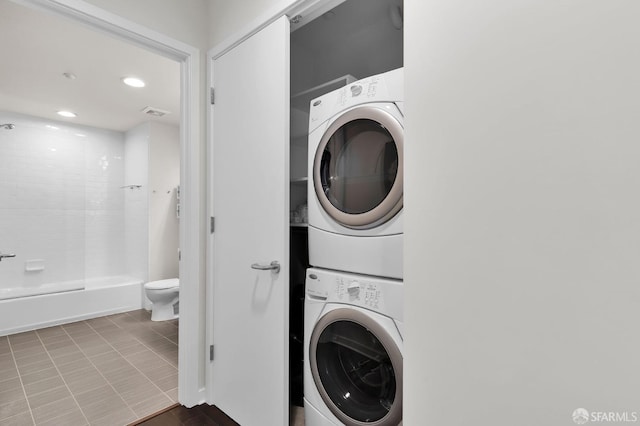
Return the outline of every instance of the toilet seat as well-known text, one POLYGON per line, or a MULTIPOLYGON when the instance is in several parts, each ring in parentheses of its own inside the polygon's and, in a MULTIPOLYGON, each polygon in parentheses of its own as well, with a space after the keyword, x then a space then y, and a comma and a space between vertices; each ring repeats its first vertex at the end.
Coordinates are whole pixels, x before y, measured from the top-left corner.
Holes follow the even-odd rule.
POLYGON ((167 279, 149 282, 144 285, 145 289, 152 290, 159 290, 175 288, 179 287, 179 279, 176 278, 172 279, 167 279))

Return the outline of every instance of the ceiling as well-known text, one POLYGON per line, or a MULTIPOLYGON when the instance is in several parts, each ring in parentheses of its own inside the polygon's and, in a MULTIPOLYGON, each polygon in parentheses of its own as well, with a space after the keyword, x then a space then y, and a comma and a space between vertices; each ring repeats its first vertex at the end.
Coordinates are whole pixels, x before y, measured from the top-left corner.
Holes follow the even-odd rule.
MULTIPOLYGON (((155 121, 177 126, 180 122, 180 67, 179 63, 92 29, 78 22, 43 11, 17 4, 9 0, 0 0, 0 38, 3 42, 0 54, 0 110, 117 131, 126 131, 146 121, 155 121), (145 88, 136 89, 124 85, 121 80, 125 76, 141 77, 147 84, 145 88), (147 107, 170 112, 162 117, 155 117, 141 112, 147 107), (72 119, 62 118, 55 113, 62 109, 74 111, 78 116, 72 119), (72 73, 76 79, 65 78, 64 73, 72 73)), ((319 80, 335 78, 321 74, 349 73, 361 78, 378 69, 387 70, 392 68, 385 63, 402 64, 402 49, 388 49, 385 44, 401 46, 402 32, 394 28, 390 13, 392 9, 402 11, 402 0, 348 0, 318 19, 308 16, 298 25, 294 25, 296 41, 319 62, 313 66, 319 80), (373 56, 367 46, 377 46, 377 53, 373 56), (345 71, 336 69, 339 64, 345 71)), ((327 4, 339 4, 341 0, 329 0, 327 4)))
POLYGON ((124 132, 143 122, 152 121, 178 126, 180 122, 180 64, 176 62, 91 29, 79 23, 42 11, 15 4, 9 0, 0 0, 0 38, 3 42, 0 54, 0 110, 124 132), (123 84, 121 79, 126 76, 136 76, 147 82, 144 88, 132 88, 123 84), (146 107, 168 111, 164 117, 157 117, 141 112, 146 107), (58 110, 70 110, 77 114, 76 118, 66 119, 57 115, 58 110), (77 78, 71 79, 65 77, 64 73, 72 73, 77 78))

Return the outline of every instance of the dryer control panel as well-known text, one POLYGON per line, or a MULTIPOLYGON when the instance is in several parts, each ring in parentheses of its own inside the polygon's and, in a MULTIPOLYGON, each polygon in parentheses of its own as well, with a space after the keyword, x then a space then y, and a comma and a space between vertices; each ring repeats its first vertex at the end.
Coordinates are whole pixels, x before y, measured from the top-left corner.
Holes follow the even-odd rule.
POLYGON ((363 102, 363 99, 353 99, 360 97, 367 99, 375 98, 378 95, 379 87, 382 86, 385 94, 386 92, 385 80, 380 76, 372 76, 372 77, 360 80, 336 91, 338 95, 336 101, 336 105, 342 108, 348 107, 363 102))
POLYGON ((340 113, 345 110, 364 103, 387 102, 399 102, 404 100, 404 77, 403 68, 399 68, 362 79, 311 100, 309 114, 309 134, 332 116, 340 113))

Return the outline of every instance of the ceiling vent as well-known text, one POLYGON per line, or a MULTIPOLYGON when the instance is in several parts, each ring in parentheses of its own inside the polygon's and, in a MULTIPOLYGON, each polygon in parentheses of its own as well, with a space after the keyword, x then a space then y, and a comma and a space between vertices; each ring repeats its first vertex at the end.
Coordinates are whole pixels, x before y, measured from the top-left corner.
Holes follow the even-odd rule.
POLYGON ((146 114, 157 117, 161 117, 171 112, 159 109, 148 106, 147 106, 140 111, 146 114))

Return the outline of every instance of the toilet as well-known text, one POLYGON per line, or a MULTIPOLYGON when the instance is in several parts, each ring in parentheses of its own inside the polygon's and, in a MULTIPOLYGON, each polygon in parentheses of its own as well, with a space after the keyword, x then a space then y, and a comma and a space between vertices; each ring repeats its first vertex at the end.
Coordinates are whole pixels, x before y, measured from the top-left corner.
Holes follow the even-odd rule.
POLYGON ((179 290, 179 278, 168 279, 148 282, 144 286, 145 292, 147 297, 152 303, 151 309, 152 313, 151 318, 152 321, 163 321, 178 318, 179 316, 178 308, 179 290))

